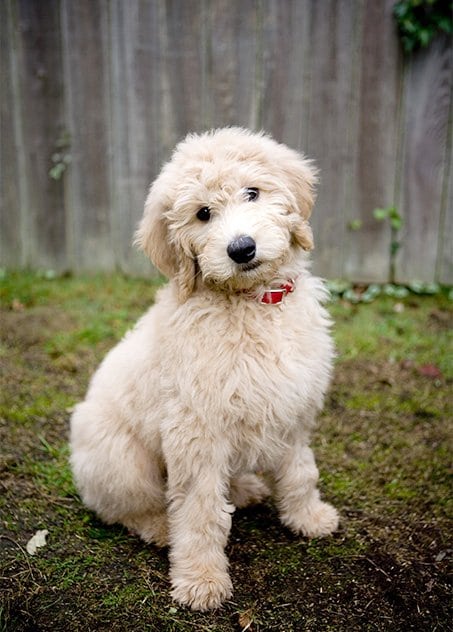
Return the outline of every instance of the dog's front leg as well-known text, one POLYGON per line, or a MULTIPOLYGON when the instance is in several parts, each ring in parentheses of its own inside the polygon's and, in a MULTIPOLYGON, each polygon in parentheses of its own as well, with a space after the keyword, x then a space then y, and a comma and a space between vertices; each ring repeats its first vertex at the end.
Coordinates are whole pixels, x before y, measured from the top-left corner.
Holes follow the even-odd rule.
POLYGON ((336 509, 329 504, 321 501, 317 484, 319 476, 313 453, 309 446, 303 443, 295 444, 289 451, 275 472, 276 498, 282 522, 297 534, 302 534, 308 537, 322 537, 330 534, 337 529, 339 519, 336 509))
POLYGON ((232 585, 228 573, 228 561, 224 551, 231 526, 231 517, 234 507, 227 502, 228 474, 223 452, 210 445, 202 445, 203 440, 198 437, 195 441, 181 442, 166 454, 168 469, 168 505, 170 540, 170 572, 172 584, 172 595, 175 600, 196 610, 206 610, 217 607, 232 595, 232 585))

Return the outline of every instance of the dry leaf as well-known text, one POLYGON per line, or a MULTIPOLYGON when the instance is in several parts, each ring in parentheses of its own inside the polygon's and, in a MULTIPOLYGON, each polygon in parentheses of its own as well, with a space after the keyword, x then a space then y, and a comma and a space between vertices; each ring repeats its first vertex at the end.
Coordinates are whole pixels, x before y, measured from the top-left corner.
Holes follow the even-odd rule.
POLYGON ((46 530, 38 530, 27 543, 26 548, 27 552, 31 555, 35 555, 38 548, 46 546, 46 536, 50 533, 46 530))
POLYGON ((250 630, 251 626, 253 622, 253 609, 251 608, 239 614, 239 623, 241 627, 241 632, 246 632, 246 630, 250 630))
POLYGON ((12 302, 12 310, 17 312, 21 312, 24 311, 25 307, 23 303, 19 300, 15 298, 12 302))
POLYGON ((442 374, 440 370, 436 365, 432 364, 427 364, 423 365, 418 368, 418 372, 422 375, 426 377, 433 378, 442 378, 442 374))

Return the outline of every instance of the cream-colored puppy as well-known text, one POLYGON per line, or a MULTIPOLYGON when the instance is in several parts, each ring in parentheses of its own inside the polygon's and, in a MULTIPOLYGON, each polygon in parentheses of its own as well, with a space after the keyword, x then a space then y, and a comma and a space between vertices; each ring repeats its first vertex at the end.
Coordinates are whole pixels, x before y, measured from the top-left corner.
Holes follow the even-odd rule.
POLYGON ((336 509, 321 501, 317 487, 318 472, 309 442, 317 411, 321 408, 331 373, 333 351, 327 314, 321 304, 327 296, 320 280, 310 275, 306 252, 312 248, 312 234, 308 223, 314 196, 315 172, 309 161, 296 152, 264 135, 235 127, 186 137, 151 187, 135 240, 171 282, 160 291, 156 303, 105 359, 93 378, 85 401, 77 406, 71 421, 72 469, 84 503, 108 523, 120 522, 149 542, 170 546, 172 593, 177 602, 202 610, 216 607, 232 595, 225 548, 235 507, 262 500, 269 490, 257 471, 267 473, 283 524, 298 534, 314 537, 330 534, 338 525, 336 509))

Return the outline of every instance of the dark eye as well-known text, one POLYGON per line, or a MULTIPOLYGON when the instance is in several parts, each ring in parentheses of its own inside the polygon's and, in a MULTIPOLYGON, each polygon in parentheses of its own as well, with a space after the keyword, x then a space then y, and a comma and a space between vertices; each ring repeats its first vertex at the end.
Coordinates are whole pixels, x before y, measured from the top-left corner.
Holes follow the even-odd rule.
POLYGON ((258 199, 259 195, 259 191, 257 188, 251 187, 247 187, 245 190, 245 194, 247 201, 255 201, 258 199))
POLYGON ((203 207, 197 212, 196 216, 199 220, 205 222, 209 221, 209 220, 211 216, 211 212, 209 208, 207 207, 203 207))

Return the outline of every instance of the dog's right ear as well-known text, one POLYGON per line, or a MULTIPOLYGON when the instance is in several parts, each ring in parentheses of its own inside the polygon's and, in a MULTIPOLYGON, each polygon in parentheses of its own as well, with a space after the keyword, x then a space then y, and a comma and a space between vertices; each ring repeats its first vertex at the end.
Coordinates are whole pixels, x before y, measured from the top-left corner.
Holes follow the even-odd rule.
POLYGON ((178 271, 178 265, 176 253, 174 248, 169 241, 167 220, 164 212, 170 208, 172 203, 167 193, 168 189, 164 181, 165 177, 162 173, 154 182, 151 187, 145 203, 144 215, 135 234, 134 243, 150 258, 152 262, 163 274, 169 278, 174 277, 178 271))
POLYGON ((191 294, 195 288, 196 268, 195 260, 190 252, 185 250, 181 244, 177 245, 170 238, 166 213, 172 208, 174 201, 170 196, 168 192, 173 190, 172 183, 175 176, 164 169, 161 174, 154 182, 151 187, 145 203, 144 215, 135 234, 134 244, 144 251, 158 269, 167 277, 176 281, 179 301, 183 303, 191 294))

